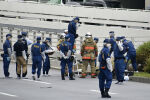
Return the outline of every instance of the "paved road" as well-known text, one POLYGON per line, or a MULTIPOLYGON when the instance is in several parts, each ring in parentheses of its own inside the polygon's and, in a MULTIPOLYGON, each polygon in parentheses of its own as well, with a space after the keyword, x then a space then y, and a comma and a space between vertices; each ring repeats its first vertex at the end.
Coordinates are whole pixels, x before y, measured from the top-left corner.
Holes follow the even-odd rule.
MULTIPOLYGON (((89 77, 86 79, 81 79, 76 76, 76 80, 74 81, 70 81, 66 76, 66 80, 64 81, 63 82, 60 78, 60 71, 55 70, 51 70, 50 73, 51 76, 47 77, 41 77, 41 81, 32 81, 31 78, 31 66, 28 66, 28 76, 26 76, 30 79, 20 79, 22 80, 16 79, 15 70, 15 64, 11 64, 10 68, 11 76, 13 76, 13 78, 11 79, 3 79, 2 62, 0 62, 0 100, 98 100, 102 99, 99 92, 98 83, 98 79, 92 79, 89 77)), ((124 85, 117 85, 113 84, 117 81, 113 81, 111 90, 110 91, 111 97, 112 95, 112 100, 149 100, 150 96, 150 84, 146 84, 133 82, 125 82, 124 85)))

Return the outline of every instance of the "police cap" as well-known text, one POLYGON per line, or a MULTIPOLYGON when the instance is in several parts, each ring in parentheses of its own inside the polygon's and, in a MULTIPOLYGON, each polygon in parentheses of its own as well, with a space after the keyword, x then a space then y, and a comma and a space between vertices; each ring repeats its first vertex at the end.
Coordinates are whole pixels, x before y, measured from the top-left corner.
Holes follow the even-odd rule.
POLYGON ((41 40, 41 37, 37 37, 37 40, 41 40))
POLYGON ((27 36, 27 32, 21 32, 21 35, 26 36, 27 36))
POLYGON ((10 33, 5 36, 7 37, 12 37, 12 35, 10 33))

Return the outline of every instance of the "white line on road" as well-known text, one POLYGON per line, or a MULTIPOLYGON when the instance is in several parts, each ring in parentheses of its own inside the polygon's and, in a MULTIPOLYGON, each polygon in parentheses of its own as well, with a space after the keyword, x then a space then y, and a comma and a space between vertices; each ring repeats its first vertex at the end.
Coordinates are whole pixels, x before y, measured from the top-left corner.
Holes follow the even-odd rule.
MULTIPOLYGON (((100 91, 98 90, 90 90, 91 92, 95 92, 100 93, 100 91)), ((119 93, 115 93, 109 92, 109 94, 117 94, 119 93)))
POLYGON ((0 92, 0 94, 12 97, 18 97, 16 95, 8 94, 9 93, 0 92))
POLYGON ((33 82, 45 84, 50 85, 48 84, 52 84, 47 82, 38 81, 27 79, 21 79, 23 80, 33 82))

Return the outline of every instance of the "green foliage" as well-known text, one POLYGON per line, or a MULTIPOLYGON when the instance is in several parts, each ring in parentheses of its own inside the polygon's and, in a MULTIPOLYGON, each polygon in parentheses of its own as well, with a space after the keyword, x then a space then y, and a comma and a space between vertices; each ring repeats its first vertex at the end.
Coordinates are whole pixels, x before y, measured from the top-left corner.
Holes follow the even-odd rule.
POLYGON ((137 59, 137 64, 140 64, 143 65, 138 68, 140 71, 144 69, 143 68, 146 64, 146 60, 149 58, 150 54, 150 41, 148 42, 147 42, 137 48, 136 52, 137 54, 136 61, 137 59))
POLYGON ((144 68, 144 71, 150 73, 150 57, 146 60, 146 64, 144 68))
POLYGON ((144 72, 140 72, 138 73, 134 73, 134 76, 143 77, 145 77, 150 78, 150 73, 144 72))

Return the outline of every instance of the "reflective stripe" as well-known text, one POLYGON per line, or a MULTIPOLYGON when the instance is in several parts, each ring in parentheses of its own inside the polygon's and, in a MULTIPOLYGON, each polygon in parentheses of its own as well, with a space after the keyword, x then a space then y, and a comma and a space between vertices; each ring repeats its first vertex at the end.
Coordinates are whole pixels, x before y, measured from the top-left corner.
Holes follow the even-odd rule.
POLYGON ((91 59, 91 57, 82 57, 82 59, 91 59))
POLYGON ((82 76, 86 76, 86 74, 82 74, 82 76))
POLYGON ((93 73, 90 75, 94 76, 97 74, 93 73))
POLYGON ((86 49, 94 50, 94 47, 86 47, 83 49, 88 50, 86 49))
POLYGON ((105 69, 105 66, 104 66, 102 67, 101 68, 101 69, 105 69))
POLYGON ((76 45, 74 43, 73 49, 76 49, 76 45))

